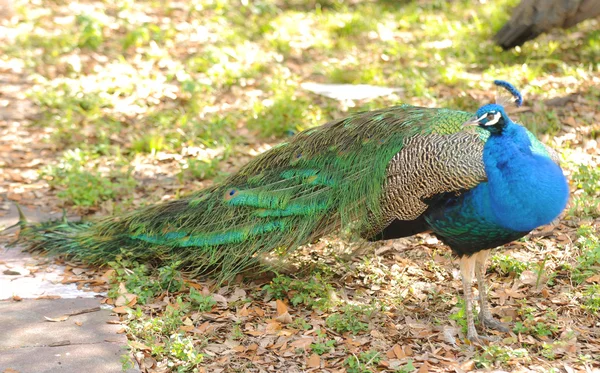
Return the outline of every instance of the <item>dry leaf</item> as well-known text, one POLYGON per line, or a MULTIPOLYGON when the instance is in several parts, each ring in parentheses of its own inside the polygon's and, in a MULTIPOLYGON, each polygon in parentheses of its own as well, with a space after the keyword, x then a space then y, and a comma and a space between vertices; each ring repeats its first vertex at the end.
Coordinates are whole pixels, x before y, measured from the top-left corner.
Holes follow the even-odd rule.
POLYGON ((19 373, 21 372, 14 369, 10 368, 6 368, 3 372, 4 373, 19 373))
POLYGON ((417 373, 428 373, 429 371, 429 367, 430 367, 427 361, 425 361, 418 370, 417 373))
POLYGON ((292 319, 291 315, 287 312, 284 313, 276 317, 275 320, 283 324, 288 324, 292 322, 292 319))
POLYGON ((136 349, 149 351, 152 349, 146 345, 140 342, 136 341, 129 341, 129 346, 136 349))
POLYGON ((283 301, 279 300, 276 300, 276 308, 277 308, 276 312, 277 316, 279 316, 285 313, 288 313, 288 308, 283 301))
POLYGON ((61 296, 57 295, 43 295, 38 297, 37 296, 36 300, 49 299, 61 299, 61 296))
POLYGON ((263 317, 265 314, 265 312, 261 309, 257 307, 253 307, 252 309, 255 314, 260 317, 263 317))
POLYGON ((22 300, 22 298, 17 295, 13 295, 12 299, 13 301, 17 301, 17 302, 22 300))
POLYGON ((397 344, 392 347, 392 349, 393 353, 396 359, 402 359, 406 357, 406 355, 401 347, 397 344))
POLYGON ((307 358, 306 363, 309 368, 319 368, 320 366, 321 361, 320 356, 315 353, 314 353, 309 357, 307 358))
POLYGON ((112 309, 112 312, 119 314, 126 314, 131 309, 128 307, 124 306, 120 306, 112 309))
POLYGON ((236 288, 233 293, 233 294, 229 296, 228 300, 229 302, 233 302, 247 298, 246 297, 246 292, 244 289, 240 288, 236 288))
POLYGON ((586 279, 586 282, 589 283, 600 283, 600 274, 596 274, 586 279))
POLYGON ((250 313, 249 312, 247 308, 247 304, 245 304, 242 309, 241 309, 237 311, 237 315, 240 316, 244 317, 249 316, 250 313))
POLYGON ((67 315, 63 315, 55 318, 52 318, 44 316, 44 317, 47 321, 54 322, 61 322, 65 321, 70 317, 67 315))
POLYGON ((467 372, 472 371, 476 368, 476 365, 474 361, 473 360, 469 360, 464 362, 460 365, 460 369, 467 372))
POLYGON ((265 331, 268 334, 276 334, 281 328, 281 326, 282 322, 280 322, 273 320, 267 324, 265 331))
POLYGON ((574 117, 570 116, 562 120, 564 124, 565 124, 572 127, 577 127, 577 122, 574 117))
POLYGON ((192 282, 188 280, 184 280, 185 284, 191 288, 194 288, 196 290, 200 290, 204 287, 202 285, 192 282))
POLYGON ((313 338, 302 338, 300 339, 299 339, 290 343, 290 346, 297 348, 307 349, 313 342, 314 341, 313 338))
POLYGON ((263 331, 251 330, 247 330, 249 331, 244 331, 244 333, 253 336, 261 336, 265 334, 263 331))
POLYGON ((74 325, 81 326, 84 324, 80 321, 75 321, 74 323, 76 324, 74 325))
POLYGON ((234 346, 232 349, 237 352, 242 353, 246 351, 246 347, 241 345, 236 345, 238 346, 234 346))
POLYGON ((192 325, 183 325, 182 327, 181 325, 179 329, 184 332, 191 332, 194 328, 194 326, 192 325))
POLYGON ((72 273, 78 276, 85 272, 86 272, 86 270, 82 268, 73 268, 72 271, 72 273))
POLYGON ((374 329, 370 332, 370 333, 372 337, 379 339, 384 339, 385 337, 382 333, 374 329))
POLYGON ((115 306, 119 307, 120 306, 126 306, 124 305, 131 307, 136 304, 137 300, 137 295, 129 293, 124 283, 120 283, 119 286, 119 294, 115 300, 115 306))
POLYGON ((146 356, 141 362, 142 367, 145 369, 149 369, 155 366, 156 364, 156 360, 153 358, 149 356, 146 356))

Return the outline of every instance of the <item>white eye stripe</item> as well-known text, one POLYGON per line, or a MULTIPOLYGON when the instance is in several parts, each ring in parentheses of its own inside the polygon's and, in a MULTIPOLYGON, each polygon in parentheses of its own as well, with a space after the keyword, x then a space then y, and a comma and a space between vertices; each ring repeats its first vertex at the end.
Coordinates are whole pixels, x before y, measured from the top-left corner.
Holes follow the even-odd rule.
POLYGON ((479 122, 485 118, 488 114, 486 113, 484 114, 480 117, 475 119, 475 122, 479 122))
POLYGON ((490 120, 486 123, 485 122, 485 126, 491 126, 497 124, 501 116, 501 114, 502 113, 498 112, 494 114, 494 118, 490 120))

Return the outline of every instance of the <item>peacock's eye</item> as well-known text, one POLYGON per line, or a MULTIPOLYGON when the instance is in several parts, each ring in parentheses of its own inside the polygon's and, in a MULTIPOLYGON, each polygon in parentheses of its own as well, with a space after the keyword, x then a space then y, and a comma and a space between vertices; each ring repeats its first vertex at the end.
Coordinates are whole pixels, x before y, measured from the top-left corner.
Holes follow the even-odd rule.
POLYGON ((494 119, 494 114, 492 113, 488 113, 487 116, 487 120, 490 121, 493 119, 494 119))

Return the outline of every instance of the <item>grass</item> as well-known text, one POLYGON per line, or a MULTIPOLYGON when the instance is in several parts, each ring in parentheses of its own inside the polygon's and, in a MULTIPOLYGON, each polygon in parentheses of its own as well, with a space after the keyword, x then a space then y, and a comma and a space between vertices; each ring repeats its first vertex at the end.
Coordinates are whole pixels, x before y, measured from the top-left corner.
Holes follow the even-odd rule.
POLYGON ((275 299, 289 299, 290 303, 294 306, 302 305, 311 308, 326 310, 334 304, 334 289, 327 281, 317 274, 314 278, 306 279, 296 279, 284 276, 275 277, 271 282, 263 288, 269 295, 275 299))
POLYGON ((598 273, 598 269, 600 265, 600 238, 597 231, 593 228, 589 226, 583 226, 579 228, 578 233, 579 238, 576 244, 580 251, 577 257, 577 264, 573 270, 573 277, 576 282, 581 283, 586 279, 598 273))
POLYGON ((190 288, 189 297, 195 309, 196 309, 200 312, 207 312, 212 310, 212 309, 217 303, 211 295, 206 295, 199 292, 193 288, 190 288))
MULTIPOLYGON (((154 3, 143 8, 124 0, 102 5, 111 11, 80 12, 64 19, 60 30, 53 27, 54 11, 27 13, 24 6, 17 9, 25 19, 14 35, 15 44, 3 46, 7 59, 20 58, 37 73, 38 83, 30 94, 44 114, 33 124, 56 128, 49 140, 60 149, 69 150, 86 143, 108 163, 118 155, 130 162, 139 154, 180 153, 190 142, 210 147, 246 141, 234 130, 238 124, 246 122, 247 128, 265 139, 281 138, 324 122, 340 113, 336 105, 298 90, 299 73, 288 66, 301 55, 308 71, 301 73, 334 83, 363 83, 391 85, 403 88, 405 100, 418 104, 429 99, 432 105, 472 110, 480 104, 439 88, 489 87, 490 79, 511 76, 512 81, 527 81, 537 100, 563 93, 560 87, 547 89, 540 83, 555 74, 584 78, 597 66, 594 33, 589 36, 578 51, 582 57, 576 61, 561 53, 570 44, 530 43, 518 51, 502 53, 490 41, 491 29, 499 27, 505 19, 505 11, 514 1, 479 4, 477 14, 472 12, 468 1, 448 2, 437 0, 423 5, 412 3, 395 4, 383 1, 366 4, 338 2, 312 4, 301 2, 306 11, 295 11, 274 1, 259 1, 232 8, 226 2, 192 2, 183 9, 170 6, 156 8, 154 3), (219 106, 215 96, 235 94, 240 89, 253 95, 235 105, 235 111, 207 109, 219 106), (153 16, 161 12, 181 23, 143 21, 144 11, 153 16), (106 61, 88 69, 88 52, 104 54, 106 61), (155 63, 160 59, 159 69, 144 69, 144 63, 155 63), (200 30, 183 14, 201 21, 200 30), (467 47, 467 40, 479 48, 467 47), (36 31, 30 33, 27 24, 36 31)), ((560 126, 554 109, 519 116, 524 123, 532 123, 534 132, 555 133, 560 126)), ((190 159, 179 179, 180 183, 214 177, 210 159, 190 159)), ((120 200, 123 195, 115 193, 73 201, 74 193, 61 193, 59 197, 68 204, 96 206, 107 199, 120 200)), ((62 185, 71 184, 70 178, 60 178, 62 185)), ((391 101, 383 99, 378 106, 389 105, 391 101)))
POLYGON ((494 270, 503 275, 509 275, 518 277, 521 273, 529 268, 529 263, 523 261, 506 254, 496 254, 491 257, 490 269, 494 270))
POLYGON ((521 321, 517 321, 514 325, 513 330, 516 334, 522 333, 529 334, 540 338, 544 338, 552 335, 557 332, 558 328, 555 324, 557 317, 556 312, 552 311, 545 313, 544 317, 537 316, 543 311, 538 311, 533 307, 523 305, 518 311, 521 321))
POLYGON ((348 373, 367 373, 372 372, 372 367, 377 365, 381 360, 381 355, 379 352, 371 350, 371 351, 362 352, 358 356, 354 355, 347 358, 344 362, 344 364, 348 373))
MULTIPOLYGON (((169 293, 178 292, 184 288, 184 284, 181 274, 175 270, 176 266, 175 264, 152 270, 146 265, 120 258, 115 262, 108 263, 115 271, 115 276, 113 280, 113 286, 109 292, 109 297, 116 298, 121 291, 120 284, 124 284, 127 291, 137 296, 137 303, 144 305, 151 302, 158 296, 164 293, 169 293)), ((196 294, 192 289, 189 295, 193 303, 205 305, 210 303, 210 299, 203 299, 202 294, 196 294)))
POLYGON ((568 212, 572 216, 586 217, 593 218, 600 217, 600 168, 587 165, 583 165, 579 164, 572 177, 573 181, 578 189, 572 200, 572 205, 568 212))
POLYGON ((39 173, 47 181, 50 187, 58 189, 57 196, 62 199, 65 203, 78 208, 89 209, 97 207, 101 202, 115 200, 129 195, 135 187, 135 182, 131 175, 131 170, 125 165, 113 165, 114 169, 107 172, 100 172, 98 166, 90 167, 97 158, 95 154, 77 148, 65 152, 60 164, 48 166, 39 173))
POLYGON ((164 359, 168 360, 168 367, 175 371, 186 372, 191 371, 204 360, 204 355, 198 351, 202 341, 186 336, 180 329, 184 324, 183 320, 188 310, 188 304, 182 302, 178 299, 176 306, 168 306, 160 317, 147 317, 140 307, 129 314, 128 332, 130 336, 130 346, 134 351, 149 349, 152 356, 160 360, 164 359))
POLYGON ((600 285, 595 284, 586 287, 584 293, 584 309, 594 315, 600 315, 600 285))
MULTIPOLYGON (((461 329, 461 330, 465 335, 467 332, 466 307, 465 300, 461 298, 458 302, 456 306, 456 311, 448 315, 449 320, 454 320, 461 329)), ((477 312, 475 308, 471 311, 473 312, 474 320, 477 320, 478 318, 477 312)))
POLYGON ((342 307, 339 312, 331 315, 326 319, 326 326, 338 333, 345 333, 358 334, 369 329, 369 321, 377 311, 377 307, 370 305, 353 305, 347 304, 342 307))
POLYGON ((513 349, 509 347, 494 345, 489 345, 491 346, 484 347, 482 352, 478 354, 474 357, 474 361, 478 367, 488 369, 508 363, 513 359, 529 359, 528 352, 525 348, 513 349))
POLYGON ((320 330, 317 334, 318 339, 316 343, 312 343, 310 346, 311 351, 319 355, 322 355, 333 350, 333 348, 336 344, 336 341, 333 339, 327 339, 326 333, 320 330))

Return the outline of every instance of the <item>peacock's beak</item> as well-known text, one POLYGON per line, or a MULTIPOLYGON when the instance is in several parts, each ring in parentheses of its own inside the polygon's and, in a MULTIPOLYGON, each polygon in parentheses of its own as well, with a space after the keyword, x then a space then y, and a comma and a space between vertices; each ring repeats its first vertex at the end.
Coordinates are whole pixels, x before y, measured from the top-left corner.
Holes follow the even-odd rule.
POLYGON ((479 123, 479 118, 473 117, 473 118, 463 123, 463 127, 473 126, 477 126, 481 123, 479 123))
POLYGON ((487 113, 485 113, 479 117, 475 116, 471 119, 464 123, 463 122, 463 127, 470 126, 477 126, 481 124, 482 120, 483 120, 487 117, 487 113))

